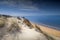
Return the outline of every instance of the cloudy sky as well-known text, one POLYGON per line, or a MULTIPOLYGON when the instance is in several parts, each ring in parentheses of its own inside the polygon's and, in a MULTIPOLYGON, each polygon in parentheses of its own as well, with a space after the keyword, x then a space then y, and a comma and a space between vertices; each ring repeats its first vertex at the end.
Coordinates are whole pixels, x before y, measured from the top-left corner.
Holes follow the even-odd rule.
POLYGON ((47 15, 60 15, 60 1, 58 0, 0 0, 0 14, 15 15, 16 16, 34 16, 47 15))

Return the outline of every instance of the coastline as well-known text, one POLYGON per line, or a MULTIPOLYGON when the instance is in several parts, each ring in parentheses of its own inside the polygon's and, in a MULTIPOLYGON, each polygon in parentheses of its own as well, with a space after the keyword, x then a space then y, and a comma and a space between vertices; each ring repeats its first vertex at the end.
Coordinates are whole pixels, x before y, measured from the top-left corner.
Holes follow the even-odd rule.
POLYGON ((44 33, 55 36, 55 37, 59 37, 60 39, 60 31, 56 29, 49 27, 43 25, 35 24, 37 23, 32 23, 33 25, 37 25, 39 28, 40 26, 40 28, 44 33))

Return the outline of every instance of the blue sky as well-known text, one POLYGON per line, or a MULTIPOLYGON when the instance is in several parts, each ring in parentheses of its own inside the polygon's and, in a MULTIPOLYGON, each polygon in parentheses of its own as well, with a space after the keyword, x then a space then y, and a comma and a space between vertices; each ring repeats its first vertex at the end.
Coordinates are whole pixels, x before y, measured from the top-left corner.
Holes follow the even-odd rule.
POLYGON ((3 1, 5 0, 2 1, 0 0, 0 14, 5 14, 17 16, 35 16, 48 15, 60 15, 60 2, 58 1, 38 1, 40 0, 30 1, 31 0, 26 1, 22 0, 24 1, 19 0, 21 1, 17 0, 13 1, 15 0, 3 1))

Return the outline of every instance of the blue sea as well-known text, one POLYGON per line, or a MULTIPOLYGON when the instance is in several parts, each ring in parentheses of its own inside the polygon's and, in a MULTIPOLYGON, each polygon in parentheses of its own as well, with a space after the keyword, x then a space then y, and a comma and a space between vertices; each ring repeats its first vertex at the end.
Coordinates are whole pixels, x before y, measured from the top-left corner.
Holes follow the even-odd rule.
POLYGON ((54 28, 60 30, 60 15, 43 15, 39 16, 26 16, 24 17, 31 21, 35 23, 42 24, 43 25, 47 25, 49 27, 54 28))

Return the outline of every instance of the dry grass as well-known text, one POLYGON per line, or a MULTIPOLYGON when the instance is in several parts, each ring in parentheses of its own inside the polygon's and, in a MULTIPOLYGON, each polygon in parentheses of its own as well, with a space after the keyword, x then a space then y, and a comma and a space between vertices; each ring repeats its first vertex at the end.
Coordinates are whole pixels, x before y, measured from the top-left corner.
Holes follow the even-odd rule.
POLYGON ((1 20, 0 21, 0 28, 3 27, 5 22, 1 20))

